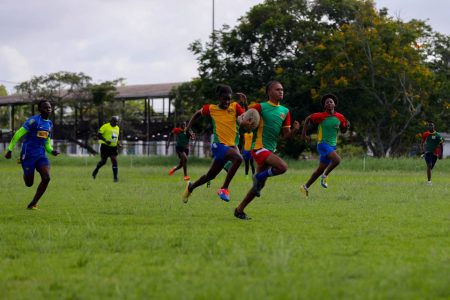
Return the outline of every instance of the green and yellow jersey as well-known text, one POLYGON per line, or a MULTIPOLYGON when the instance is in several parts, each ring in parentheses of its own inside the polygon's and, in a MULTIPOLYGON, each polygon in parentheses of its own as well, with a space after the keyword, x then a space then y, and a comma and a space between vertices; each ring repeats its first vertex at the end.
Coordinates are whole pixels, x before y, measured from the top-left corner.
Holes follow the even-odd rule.
POLYGON ((317 135, 318 143, 322 143, 324 142, 331 146, 337 146, 337 138, 339 129, 347 126, 347 122, 345 118, 341 113, 335 112, 331 114, 327 112, 318 112, 320 113, 315 113, 310 116, 310 120, 315 124, 318 124, 318 133, 317 135))

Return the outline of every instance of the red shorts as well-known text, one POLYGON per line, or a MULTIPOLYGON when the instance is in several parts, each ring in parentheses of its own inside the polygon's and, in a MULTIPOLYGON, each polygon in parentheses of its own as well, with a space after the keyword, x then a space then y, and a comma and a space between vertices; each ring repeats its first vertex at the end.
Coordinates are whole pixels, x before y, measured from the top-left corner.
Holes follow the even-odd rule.
POLYGON ((252 150, 252 153, 251 151, 252 156, 259 166, 260 165, 264 165, 267 159, 272 153, 271 151, 264 148, 260 148, 262 149, 252 150))

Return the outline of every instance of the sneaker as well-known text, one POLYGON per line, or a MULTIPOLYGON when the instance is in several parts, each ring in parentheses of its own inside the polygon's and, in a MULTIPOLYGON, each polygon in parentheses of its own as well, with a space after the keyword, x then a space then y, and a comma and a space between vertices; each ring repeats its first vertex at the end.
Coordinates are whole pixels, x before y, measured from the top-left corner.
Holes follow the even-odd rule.
POLYGON ((184 181, 189 181, 191 179, 190 176, 184 176, 184 181))
POLYGON ((244 212, 238 212, 237 207, 234 212, 234 216, 237 218, 238 218, 242 220, 251 220, 251 218, 244 212))
POLYGON ((223 188, 219 189, 217 193, 222 200, 226 202, 229 202, 230 201, 229 194, 229 190, 227 189, 221 189, 223 188))
POLYGON ((253 184, 252 188, 255 193, 257 197, 260 197, 260 193, 263 186, 263 182, 259 181, 256 176, 257 175, 253 175, 252 180, 253 178, 253 184))
POLYGON ((322 174, 321 177, 321 182, 320 182, 322 187, 325 188, 327 188, 328 187, 327 182, 328 177, 327 176, 322 174))
POLYGON ((210 188, 211 184, 211 181, 208 181, 206 185, 207 188, 210 188))
POLYGON ((172 176, 176 170, 176 165, 175 167, 171 168, 168 173, 169 176, 172 176))
POLYGON ((37 205, 38 204, 31 205, 31 204, 27 206, 27 209, 30 210, 38 210, 39 209, 37 205))
POLYGON ((300 192, 306 196, 307 198, 309 194, 309 189, 305 186, 307 185, 302 185, 300 188, 300 192))
POLYGON ((192 183, 191 182, 187 182, 186 188, 185 189, 182 195, 182 199, 183 203, 187 203, 188 201, 188 199, 192 193, 189 189, 192 185, 192 183))
POLYGON ((428 186, 432 186, 432 181, 428 181, 427 184, 428 186))

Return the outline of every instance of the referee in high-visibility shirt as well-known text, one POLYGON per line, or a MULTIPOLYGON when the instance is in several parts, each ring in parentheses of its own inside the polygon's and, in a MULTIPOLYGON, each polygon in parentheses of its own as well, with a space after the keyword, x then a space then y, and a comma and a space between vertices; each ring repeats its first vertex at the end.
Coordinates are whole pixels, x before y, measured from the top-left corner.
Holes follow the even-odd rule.
POLYGON ((120 146, 119 137, 120 128, 118 127, 119 117, 114 115, 109 122, 101 126, 98 132, 98 136, 100 145, 101 159, 98 163, 91 176, 95 179, 99 170, 102 166, 106 164, 108 158, 110 158, 112 163, 112 167, 113 175, 114 182, 118 182, 118 165, 117 161, 118 151, 118 146, 120 146))

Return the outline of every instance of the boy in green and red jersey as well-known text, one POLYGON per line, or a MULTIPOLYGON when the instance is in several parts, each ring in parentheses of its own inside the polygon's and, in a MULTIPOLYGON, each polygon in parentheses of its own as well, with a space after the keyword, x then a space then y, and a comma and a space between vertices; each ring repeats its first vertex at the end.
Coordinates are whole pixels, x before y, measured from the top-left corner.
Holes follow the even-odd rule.
POLYGON ((428 185, 432 185, 431 176, 432 178, 432 169, 433 169, 438 157, 441 159, 443 152, 443 141, 444 141, 442 137, 439 133, 435 131, 435 125, 433 121, 428 121, 428 126, 429 130, 422 134, 422 150, 424 154, 424 158, 427 166, 427 173, 428 185))
MULTIPOLYGON (((216 89, 216 96, 220 104, 206 104, 194 114, 185 129, 187 132, 191 127, 193 122, 203 116, 211 119, 213 126, 213 138, 211 148, 214 160, 208 172, 193 183, 189 181, 182 196, 183 203, 187 203, 188 199, 195 188, 204 184, 213 179, 217 176, 228 161, 233 162, 227 173, 224 183, 217 193, 221 199, 227 202, 230 200, 228 187, 237 170, 242 162, 242 157, 237 148, 239 140, 237 117, 244 113, 244 109, 236 102, 231 103, 232 89, 227 85, 218 85, 216 89)), ((248 124, 241 124, 241 126, 248 126, 248 124)))
POLYGON ((266 93, 269 98, 266 102, 256 104, 249 107, 255 109, 260 113, 261 119, 258 128, 253 131, 252 155, 257 164, 257 172, 253 177, 253 186, 239 205, 234 212, 234 216, 240 219, 245 220, 250 219, 244 211, 245 207, 256 197, 259 197, 261 189, 263 188, 268 177, 280 175, 286 172, 288 168, 287 164, 275 153, 280 132, 285 139, 290 138, 295 132, 299 130, 300 124, 295 120, 293 124, 294 130, 291 129, 290 111, 279 103, 283 99, 284 93, 283 86, 277 81, 270 81, 266 86, 266 93))
POLYGON ((309 188, 317 179, 320 175, 321 179, 321 187, 328 188, 327 179, 329 174, 335 167, 339 165, 341 158, 336 152, 337 138, 339 130, 343 133, 345 133, 350 125, 343 115, 335 111, 338 102, 338 98, 334 95, 328 94, 322 97, 321 104, 324 109, 324 112, 313 113, 306 118, 305 121, 302 133, 302 139, 307 140, 306 131, 310 121, 318 125, 318 132, 317 136, 318 140, 317 149, 320 155, 320 161, 319 166, 313 173, 308 181, 300 189, 302 193, 308 196, 309 188))
POLYGON ((186 123, 184 121, 179 127, 173 128, 169 135, 166 147, 167 148, 169 147, 169 143, 173 135, 176 137, 176 145, 175 149, 178 156, 180 160, 178 165, 171 168, 169 172, 169 176, 172 176, 177 169, 183 168, 184 176, 185 181, 191 180, 187 173, 187 157, 189 154, 189 140, 194 136, 189 132, 185 132, 186 123))

